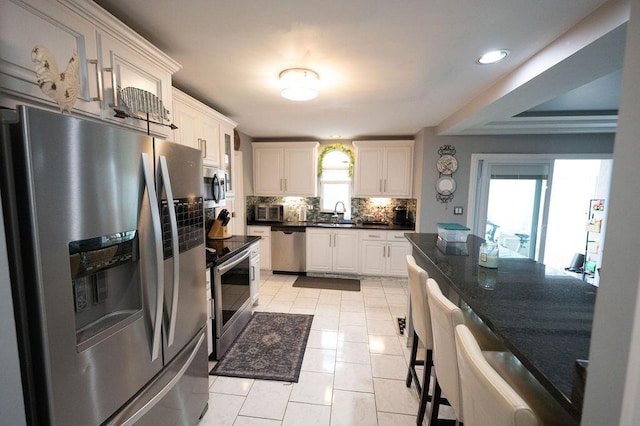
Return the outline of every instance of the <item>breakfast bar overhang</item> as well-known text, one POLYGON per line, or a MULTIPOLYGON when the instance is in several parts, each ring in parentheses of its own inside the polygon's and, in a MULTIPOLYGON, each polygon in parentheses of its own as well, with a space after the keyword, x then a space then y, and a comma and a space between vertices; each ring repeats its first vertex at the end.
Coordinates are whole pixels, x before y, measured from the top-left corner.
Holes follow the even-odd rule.
MULTIPOLYGON (((578 420, 580 416, 581 407, 573 389, 576 378, 576 360, 588 360, 593 317, 597 288, 582 280, 527 258, 500 257, 497 269, 490 269, 477 265, 482 238, 470 234, 466 243, 447 244, 434 233, 406 233, 405 237, 412 245, 412 252, 417 264, 436 280, 444 293, 455 303, 462 306, 466 305, 477 314, 561 405, 578 420)), ((585 391, 578 386, 578 393, 585 391)))

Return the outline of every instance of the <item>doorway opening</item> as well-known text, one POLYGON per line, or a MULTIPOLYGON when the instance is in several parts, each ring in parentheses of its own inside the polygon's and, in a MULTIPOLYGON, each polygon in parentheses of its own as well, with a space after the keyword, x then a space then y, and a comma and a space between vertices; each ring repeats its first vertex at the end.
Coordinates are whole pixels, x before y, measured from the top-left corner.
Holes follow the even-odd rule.
POLYGON ((590 198, 607 198, 609 189, 612 164, 612 159, 592 156, 585 158, 539 155, 505 155, 473 154, 471 182, 475 182, 475 189, 471 190, 469 223, 474 233, 499 244, 501 257, 528 257, 557 269, 563 269, 569 266, 575 254, 586 252, 586 222, 590 198))

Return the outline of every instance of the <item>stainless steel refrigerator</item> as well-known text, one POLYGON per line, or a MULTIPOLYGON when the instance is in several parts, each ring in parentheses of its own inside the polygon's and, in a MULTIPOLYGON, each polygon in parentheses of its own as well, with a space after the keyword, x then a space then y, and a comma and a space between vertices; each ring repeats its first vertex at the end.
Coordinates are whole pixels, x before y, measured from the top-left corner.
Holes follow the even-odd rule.
POLYGON ((2 129, 0 160, 3 211, 26 416, 29 424, 78 425, 122 424, 177 425, 196 424, 208 404, 208 368, 205 332, 206 311, 202 159, 199 151, 111 125, 21 106, 15 111, 1 111, 2 129))

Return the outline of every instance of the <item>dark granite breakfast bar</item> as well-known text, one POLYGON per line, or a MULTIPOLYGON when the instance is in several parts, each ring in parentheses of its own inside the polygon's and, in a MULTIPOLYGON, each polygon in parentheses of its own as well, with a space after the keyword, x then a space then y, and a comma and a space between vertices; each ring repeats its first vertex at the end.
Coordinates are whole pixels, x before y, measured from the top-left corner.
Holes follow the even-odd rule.
POLYGON ((572 388, 575 377, 575 361, 588 359, 594 307, 597 292, 597 288, 579 279, 526 258, 499 258, 498 269, 489 269, 478 266, 479 249, 484 240, 474 235, 469 236, 466 243, 446 244, 435 234, 407 233, 406 237, 413 246, 413 254, 418 264, 428 272, 429 276, 437 281, 445 294, 456 303, 465 302, 503 341, 505 345, 541 383, 574 417, 579 418, 581 409, 580 404, 572 404, 572 388))

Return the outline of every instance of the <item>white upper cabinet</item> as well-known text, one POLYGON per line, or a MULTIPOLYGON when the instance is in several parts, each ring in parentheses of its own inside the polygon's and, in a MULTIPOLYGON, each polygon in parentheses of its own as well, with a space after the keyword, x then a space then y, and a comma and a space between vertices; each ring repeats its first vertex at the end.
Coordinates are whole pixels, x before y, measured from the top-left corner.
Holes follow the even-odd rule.
POLYGON ((414 140, 395 140, 391 141, 353 141, 356 152, 354 178, 354 196, 361 197, 387 197, 410 198, 412 194, 413 164, 413 154, 414 140))
MULTIPOLYGON (((171 112, 171 77, 181 66, 93 2, 81 0, 13 0, 0 2, 0 34, 3 47, 0 51, 0 106, 13 108, 20 103, 59 110, 57 103, 42 92, 36 81, 31 51, 38 44, 49 50, 56 61, 59 72, 64 72, 75 50, 78 54, 78 73, 80 81, 78 99, 72 109, 72 113, 106 120, 119 125, 147 132, 147 121, 130 118, 115 118, 114 87, 136 87, 150 92, 161 100, 165 108, 171 112)), ((151 123, 149 130, 151 134, 169 139, 173 137, 170 127, 151 123)), ((167 124, 173 121, 170 113, 169 120, 162 123, 167 124)))
POLYGON ((177 128, 174 132, 174 139, 177 143, 201 150, 204 164, 209 166, 220 167, 220 122, 215 115, 215 111, 193 98, 174 88, 173 91, 173 105, 175 124, 177 128))
POLYGON ((43 93, 36 81, 35 65, 30 54, 36 45, 45 46, 55 57, 59 72, 64 72, 75 50, 78 54, 78 71, 80 78, 80 87, 77 101, 72 111, 99 118, 102 114, 101 105, 97 98, 103 94, 98 89, 98 78, 100 71, 95 31, 95 27, 89 22, 79 18, 66 7, 49 0, 23 2, 19 1, 0 1, 0 37, 2 44, 0 51, 0 86, 2 106, 12 108, 19 104, 28 104, 46 106, 56 110, 60 109, 55 101, 43 93))
POLYGON ((253 143, 254 185, 254 194, 258 196, 317 196, 317 170, 318 142, 292 142, 288 143, 253 143))
POLYGON ((124 122, 127 126, 144 131, 148 130, 146 120, 140 120, 132 117, 126 118, 116 118, 114 109, 126 110, 120 99, 116 94, 118 90, 130 87, 144 90, 153 94, 161 101, 165 109, 170 111, 167 120, 160 117, 150 117, 150 124, 149 133, 167 139, 171 137, 172 131, 167 125, 173 121, 172 113, 171 72, 157 61, 152 60, 144 55, 133 46, 125 40, 118 39, 105 31, 100 31, 98 36, 101 58, 104 93, 102 105, 104 111, 103 118, 120 125, 124 122))

